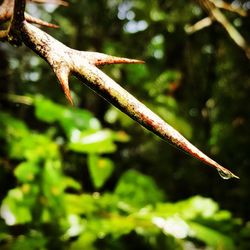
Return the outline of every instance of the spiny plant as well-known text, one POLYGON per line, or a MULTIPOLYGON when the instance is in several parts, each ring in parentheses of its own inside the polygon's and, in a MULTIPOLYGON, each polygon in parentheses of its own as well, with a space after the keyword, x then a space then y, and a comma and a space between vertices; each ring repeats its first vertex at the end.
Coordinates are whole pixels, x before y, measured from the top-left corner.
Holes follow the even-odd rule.
MULTIPOLYGON (((69 84, 69 75, 75 76, 98 94, 153 133, 173 145, 210 166, 218 170, 222 178, 226 179, 239 177, 210 158, 192 144, 175 129, 139 101, 132 95, 124 89, 112 79, 100 70, 99 67, 105 65, 126 63, 130 64, 145 63, 140 60, 116 57, 96 52, 79 51, 68 47, 57 40, 45 32, 30 23, 39 24, 43 26, 55 27, 55 25, 44 22, 25 13, 26 0, 4 0, 1 5, 0 12, 0 23, 10 20, 10 23, 7 29, 0 31, 0 37, 1 41, 6 41, 15 46, 21 46, 23 43, 46 61, 47 61, 56 75, 59 81, 67 99, 73 105, 73 101, 70 93, 69 84)), ((57 0, 51 1, 46 1, 66 5, 66 2, 57 0)), ((41 2, 41 0, 37 1, 34 2, 41 2)))

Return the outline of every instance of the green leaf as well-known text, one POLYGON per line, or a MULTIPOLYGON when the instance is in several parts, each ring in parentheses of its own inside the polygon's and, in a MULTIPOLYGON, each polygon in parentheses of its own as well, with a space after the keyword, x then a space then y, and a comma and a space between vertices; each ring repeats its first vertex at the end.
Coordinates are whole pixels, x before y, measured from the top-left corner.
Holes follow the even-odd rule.
POLYGON ((19 181, 24 182, 30 182, 34 181, 36 175, 40 170, 38 165, 35 164, 37 163, 31 162, 24 162, 20 164, 16 167, 16 168, 14 172, 15 175, 19 181))
POLYGON ((31 221, 32 219, 31 211, 29 206, 34 202, 35 198, 31 193, 31 197, 32 196, 30 200, 26 200, 25 198, 25 194, 27 191, 21 188, 16 188, 9 191, 8 194, 3 201, 1 207, 1 216, 5 221, 7 225, 13 225, 21 223, 26 223, 31 221))
POLYGON ((212 229, 200 224, 193 222, 188 222, 189 226, 190 226, 194 233, 194 237, 203 241, 208 245, 216 248, 217 249, 226 250, 230 250, 235 249, 235 246, 232 239, 216 230, 212 229))
POLYGON ((10 140, 11 141, 13 137, 16 138, 22 137, 28 133, 29 132, 27 127, 24 122, 9 115, 9 114, 2 112, 0 112, 0 137, 2 137, 10 140))
POLYGON ((65 202, 66 208, 69 214, 85 214, 90 215, 95 212, 98 211, 99 208, 96 203, 97 203, 96 199, 91 195, 87 194, 80 195, 70 194, 65 194, 65 202))
POLYGON ((94 130, 101 129, 101 125, 100 123, 89 111, 85 110, 76 109, 70 108, 64 108, 62 115, 57 119, 64 130, 68 138, 72 138, 72 133, 74 133, 75 129, 82 131, 85 130, 90 129, 94 130))
POLYGON ((34 230, 33 230, 27 235, 22 235, 16 239, 11 247, 11 250, 21 250, 19 249, 32 250, 37 249, 41 250, 45 250, 47 241, 46 237, 39 232, 34 230))
POLYGON ((117 132, 113 132, 113 137, 114 141, 123 142, 128 142, 130 140, 130 136, 125 132, 123 131, 119 131, 117 132))
POLYGON ((139 82, 142 82, 149 76, 150 72, 147 65, 145 64, 136 64, 134 65, 130 65, 126 68, 128 80, 129 80, 130 84, 138 85, 139 82))
POLYGON ((94 243, 97 239, 98 237, 96 233, 92 231, 89 230, 80 235, 80 237, 75 241, 71 244, 70 249, 71 250, 87 249, 90 250, 96 250, 98 249, 94 247, 94 243))
POLYGON ((157 186, 152 178, 148 176, 142 174, 137 171, 133 170, 128 170, 120 179, 115 190, 115 194, 117 195, 123 200, 130 204, 132 204, 138 207, 144 206, 148 204, 153 204, 162 200, 164 196, 163 193, 157 186))
POLYGON ((68 137, 69 138, 71 137, 74 130, 76 129, 80 130, 91 129, 100 129, 101 127, 100 123, 89 111, 85 110, 81 110, 76 108, 68 107, 54 103, 50 100, 43 98, 45 97, 38 96, 35 100, 35 106, 36 108, 35 113, 37 118, 45 122, 50 123, 59 122, 59 123, 68 137))
POLYGON ((88 166, 93 184, 94 184, 95 188, 101 188, 105 183, 112 173, 114 168, 114 164, 113 163, 110 159, 101 157, 95 154, 90 154, 88 157, 88 166))
POLYGON ((59 120, 62 115, 64 110, 63 106, 58 105, 47 99, 41 96, 37 96, 35 99, 35 113, 36 117, 40 120, 48 123, 52 123, 58 120, 59 120))
POLYGON ((43 181, 42 183, 43 187, 43 191, 44 195, 52 199, 50 202, 56 202, 56 198, 57 199, 62 195, 65 188, 64 177, 61 171, 53 161, 46 161, 46 163, 44 167, 43 168, 43 181))
POLYGON ((24 137, 17 141, 14 141, 10 142, 10 156, 16 159, 23 159, 23 158, 27 159, 31 161, 37 161, 47 159, 59 159, 58 145, 51 140, 48 136, 32 133, 34 134, 28 134, 24 137))
POLYGON ((161 203, 157 204, 157 206, 156 210, 159 215, 167 216, 171 216, 178 213, 179 214, 181 218, 188 220, 194 219, 198 217, 207 219, 212 218, 213 218, 218 210, 218 204, 211 199, 198 196, 195 196, 188 199, 179 202, 173 203, 161 203))
POLYGON ((77 181, 70 177, 64 176, 63 181, 65 188, 70 188, 74 189, 78 191, 81 190, 81 186, 80 183, 77 182, 77 181))
POLYGON ((116 146, 113 142, 113 134, 111 130, 105 130, 95 131, 91 130, 82 132, 76 129, 72 135, 71 140, 69 144, 69 148, 74 151, 76 152, 87 153, 110 153, 115 152, 116 148, 116 146))

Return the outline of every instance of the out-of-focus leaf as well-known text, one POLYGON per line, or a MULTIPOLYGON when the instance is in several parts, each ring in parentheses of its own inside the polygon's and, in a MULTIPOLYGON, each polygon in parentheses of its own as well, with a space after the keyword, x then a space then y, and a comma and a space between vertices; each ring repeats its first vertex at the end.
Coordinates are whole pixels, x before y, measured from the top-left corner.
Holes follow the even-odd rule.
POLYGON ((71 140, 69 144, 69 148, 74 151, 84 153, 111 153, 115 151, 116 150, 116 146, 113 141, 113 135, 112 131, 108 130, 104 130, 96 131, 91 130, 82 132, 78 131, 80 130, 75 130, 72 135, 71 140))
POLYGON ((10 141, 13 137, 17 138, 22 137, 28 133, 28 129, 25 123, 22 121, 9 115, 9 114, 2 112, 0 112, 0 137, 2 137, 8 140, 9 139, 10 141))
POLYGON ((140 64, 136 65, 131 65, 126 68, 128 74, 127 75, 128 79, 131 84, 135 84, 137 85, 140 81, 140 83, 144 82, 146 78, 147 78, 150 73, 146 64, 140 64))
POLYGON ((58 159, 59 157, 58 147, 57 144, 52 141, 47 135, 31 134, 31 133, 26 136, 22 138, 18 141, 14 141, 10 143, 10 153, 11 157, 18 159, 22 159, 24 158, 33 161, 38 161, 42 159, 58 159))
POLYGON ((42 234, 36 231, 33 231, 27 235, 18 237, 16 241, 14 241, 12 246, 11 249, 12 250, 21 250, 19 249, 32 250, 37 249, 42 250, 46 250, 46 246, 47 240, 42 234))
POLYGON ((167 216, 171 216, 178 213, 182 218, 187 219, 193 219, 197 217, 208 218, 209 218, 213 217, 218 210, 218 205, 212 199, 200 197, 201 196, 196 196, 189 199, 175 203, 161 203, 157 204, 157 206, 156 210, 159 215, 167 216))
POLYGON ((224 235, 217 230, 212 229, 200 224, 194 222, 190 222, 188 223, 193 231, 193 235, 194 237, 203 241, 208 245, 214 247, 215 249, 228 250, 236 249, 232 239, 229 236, 225 235, 224 235))
POLYGON ((0 221, 0 241, 4 241, 8 239, 9 235, 8 234, 8 228, 6 224, 1 218, 0 221))
POLYGON ((72 188, 79 191, 81 188, 81 187, 80 183, 73 179, 73 178, 65 176, 63 176, 63 180, 62 181, 64 184, 65 188, 72 188))
POLYGON ((81 235, 78 239, 71 244, 70 249, 70 250, 74 250, 85 249, 83 248, 90 250, 97 250, 97 249, 94 245, 94 243, 98 237, 95 232, 91 231, 87 231, 82 234, 81 235))
MULTIPOLYGON (((156 34, 151 40, 148 46, 147 51, 148 56, 153 57, 157 59, 159 59, 163 58, 164 54, 164 45, 165 41, 164 40, 164 36, 160 34, 156 34)), ((155 14, 151 11, 151 12, 153 15, 155 14)))
POLYGON ((107 111, 105 115, 105 120, 111 124, 112 124, 119 121, 122 125, 124 127, 128 127, 136 123, 129 117, 122 112, 116 108, 112 106, 107 110, 107 111))
POLYGON ((154 204, 162 200, 164 196, 162 191, 158 189, 152 178, 148 176, 142 174, 137 171, 133 170, 128 170, 120 179, 115 190, 115 194, 119 196, 121 200, 125 201, 130 204, 132 204, 137 207, 144 206, 148 204, 154 204))
POLYGON ((92 195, 86 194, 80 195, 70 194, 66 194, 65 197, 65 202, 66 208, 69 214, 85 214, 90 215, 95 212, 98 211, 98 206, 96 205, 96 201, 94 197, 92 195))
POLYGON ((99 155, 94 154, 90 154, 88 157, 88 165, 92 181, 94 185, 97 189, 102 187, 106 181, 110 176, 112 173, 114 168, 114 164, 113 163, 110 159, 102 157, 97 156, 99 155))
MULTIPOLYGON (((160 103, 161 103, 161 99, 158 99, 159 97, 164 96, 172 99, 174 98, 168 95, 167 95, 173 88, 178 87, 178 84, 181 78, 181 73, 178 71, 166 70, 168 71, 165 71, 158 76, 153 83, 151 82, 149 82, 146 86, 146 88, 151 98, 156 98, 156 100, 160 103), (153 85, 154 87, 151 86, 153 85)), ((175 109, 177 106, 177 104, 175 104, 175 109)), ((156 36, 159 38, 162 36, 156 36)))
MULTIPOLYGON (((47 161, 44 167, 43 174, 43 193, 49 200, 50 204, 56 203, 53 205, 58 206, 59 204, 57 203, 62 203, 63 201, 63 192, 65 188, 64 178, 60 170, 56 166, 53 161, 47 161)), ((61 210, 62 207, 57 208, 61 210)))
POLYGON ((101 129, 101 127, 100 123, 89 111, 85 110, 75 109, 71 108, 65 109, 65 107, 62 115, 59 119, 59 121, 69 139, 72 135, 73 130, 77 128, 78 129, 82 131, 84 130, 91 129, 98 130, 96 129, 101 129))
POLYGON ((54 103, 50 100, 44 98, 40 96, 35 98, 35 106, 36 108, 35 113, 38 119, 50 123, 59 122, 69 139, 70 138, 75 129, 81 130, 90 129, 100 129, 101 127, 100 123, 90 112, 86 110, 82 110, 75 108, 67 107, 54 103))
POLYGON ((62 116, 64 110, 63 106, 61 106, 41 96, 37 96, 35 99, 35 114, 38 119, 45 122, 52 123, 60 119, 62 116))
POLYGON ((117 214, 113 213, 107 213, 107 216, 102 216, 95 218, 90 223, 89 227, 90 231, 91 229, 95 231, 99 237, 104 237, 108 235, 112 235, 115 239, 123 235, 129 234, 131 231, 137 227, 136 222, 133 217, 125 216, 121 216, 117 214))
POLYGON ((123 131, 119 131, 117 132, 113 132, 113 139, 114 141, 123 142, 128 142, 130 139, 129 135, 123 131))
POLYGON ((36 163, 32 162, 24 162, 20 164, 16 167, 16 168, 14 172, 15 175, 19 181, 24 182, 30 182, 34 181, 36 175, 39 171, 39 167, 36 163))
POLYGON ((32 219, 31 212, 29 208, 30 202, 33 203, 35 198, 30 192, 31 197, 32 196, 30 200, 28 201, 25 200, 25 193, 26 191, 20 188, 16 188, 9 191, 8 194, 3 201, 1 207, 1 216, 5 221, 7 225, 13 225, 21 223, 26 223, 31 221, 32 219))
POLYGON ((186 221, 179 217, 178 214, 165 218, 157 217, 153 217, 152 219, 152 223, 162 230, 164 234, 169 235, 171 235, 178 239, 184 239, 188 237, 192 233, 189 226, 186 221))

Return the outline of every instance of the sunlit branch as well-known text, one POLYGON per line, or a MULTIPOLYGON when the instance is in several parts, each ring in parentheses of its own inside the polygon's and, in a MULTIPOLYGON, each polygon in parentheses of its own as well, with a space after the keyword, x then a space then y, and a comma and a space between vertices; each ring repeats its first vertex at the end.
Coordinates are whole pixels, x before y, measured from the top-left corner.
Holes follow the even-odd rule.
POLYGON ((28 96, 24 96, 12 94, 0 94, 0 99, 7 100, 14 103, 18 103, 28 105, 32 105, 34 102, 33 98, 28 96))
POLYGON ((222 12, 216 5, 214 1, 208 0, 196 0, 202 8, 206 10, 209 14, 211 18, 212 18, 216 21, 222 25, 227 32, 231 38, 239 47, 245 51, 247 57, 250 59, 250 49, 248 44, 244 38, 239 32, 230 22, 222 12))
POLYGON ((48 62, 56 75, 69 102, 73 103, 70 92, 69 83, 69 79, 70 75, 74 75, 90 88, 147 129, 166 141, 210 166, 218 170, 220 174, 228 178, 238 178, 237 176, 210 158, 193 145, 182 135, 128 92, 98 68, 100 66, 121 63, 142 63, 144 61, 132 59, 116 57, 100 53, 74 50, 68 47, 40 29, 27 22, 24 15, 25 5, 25 0, 15 0, 14 12, 11 23, 9 36, 16 45, 23 43, 41 57, 48 62))
MULTIPOLYGON (((11 20, 13 13, 14 4, 14 0, 4 0, 0 8, 0 23, 3 23, 8 21, 11 20)), ((34 17, 29 14, 25 12, 24 14, 25 18, 25 20, 31 23, 37 24, 39 25, 48 27, 53 28, 58 28, 58 26, 54 24, 49 23, 38 18, 34 17)))
POLYGON ((208 17, 205 18, 192 25, 189 25, 185 27, 185 31, 190 34, 194 33, 198 31, 211 25, 213 21, 212 22, 212 18, 208 17))
POLYGON ((100 70, 97 66, 118 63, 142 63, 142 61, 123 58, 119 58, 99 53, 74 50, 61 43, 43 31, 24 21, 22 29, 23 42, 35 52, 49 63, 58 78, 68 100, 72 103, 69 86, 69 75, 74 75, 86 84, 90 88, 146 128, 163 139, 198 159, 224 173, 228 176, 238 178, 238 177, 211 159, 194 146, 177 131, 149 109, 109 77, 100 70))
POLYGON ((213 2, 217 8, 225 9, 226 10, 232 12, 234 12, 242 16, 247 16, 247 12, 243 9, 232 4, 227 3, 221 0, 213 0, 213 2))
POLYGON ((60 5, 67 6, 69 5, 67 1, 59 0, 29 0, 30 2, 41 3, 46 3, 60 5))

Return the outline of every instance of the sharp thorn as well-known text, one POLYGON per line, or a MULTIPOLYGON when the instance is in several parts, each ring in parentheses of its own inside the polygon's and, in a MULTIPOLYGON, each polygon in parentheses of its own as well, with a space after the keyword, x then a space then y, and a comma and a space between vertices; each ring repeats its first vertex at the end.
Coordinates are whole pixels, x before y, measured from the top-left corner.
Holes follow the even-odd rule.
POLYGON ((59 81, 64 92, 65 96, 69 102, 72 106, 74 105, 72 97, 70 92, 69 85, 69 81, 68 83, 70 71, 68 68, 64 67, 65 68, 62 68, 55 70, 55 72, 59 81))
POLYGON ((85 52, 85 51, 81 53, 90 63, 98 67, 106 65, 117 64, 141 64, 145 63, 145 62, 141 60, 133 59, 126 58, 113 56, 101 53, 95 52, 85 52))

